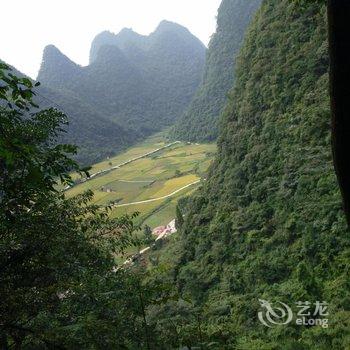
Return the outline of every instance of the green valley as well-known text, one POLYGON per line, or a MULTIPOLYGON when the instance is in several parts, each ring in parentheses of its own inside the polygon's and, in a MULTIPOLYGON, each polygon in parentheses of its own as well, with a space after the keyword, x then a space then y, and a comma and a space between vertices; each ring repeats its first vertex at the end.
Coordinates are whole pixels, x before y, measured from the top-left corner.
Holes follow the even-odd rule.
POLYGON ((93 203, 102 207, 112 205, 112 217, 117 217, 123 214, 131 214, 138 211, 137 225, 148 225, 152 228, 161 225, 165 225, 175 217, 175 210, 178 199, 193 192, 199 185, 214 155, 216 148, 216 144, 199 144, 179 142, 168 143, 165 137, 165 133, 159 133, 134 146, 116 156, 105 160, 92 166, 91 171, 92 177, 87 181, 78 184, 66 191, 67 197, 71 197, 90 189, 94 192, 93 203), (94 176, 101 171, 106 171, 94 176))
MULTIPOLYGON (((35 20, 35 1, 25 10, 2 11, 6 40, 19 46, 11 55, 0 57, 11 63, 28 41, 34 47, 48 40, 68 52, 66 56, 52 44, 45 47, 37 82, 0 59, 0 350, 316 350, 350 350, 350 173, 347 169, 350 134, 348 81, 350 77, 348 52, 350 0, 245 0, 173 1, 163 2, 139 1, 127 10, 126 1, 104 3, 76 1, 69 10, 80 41, 91 53, 84 66, 77 53, 83 56, 83 46, 69 49, 70 36, 31 39, 31 25, 16 16, 22 11, 35 20), (216 29, 209 22, 217 8, 216 29), (167 17, 152 31, 158 16, 167 17), (15 22, 20 38, 13 37, 15 22), (107 27, 91 41, 93 33, 107 27), (95 18, 103 21, 94 30, 95 18), (128 27, 134 23, 141 34, 128 27), (92 19, 85 8, 95 11, 92 19)), ((54 26, 51 7, 45 23, 32 36, 40 36, 43 31, 61 33, 61 18, 69 25, 70 15, 59 16, 59 5, 54 13, 60 22, 54 26)), ((32 50, 25 50, 23 65, 32 50)))

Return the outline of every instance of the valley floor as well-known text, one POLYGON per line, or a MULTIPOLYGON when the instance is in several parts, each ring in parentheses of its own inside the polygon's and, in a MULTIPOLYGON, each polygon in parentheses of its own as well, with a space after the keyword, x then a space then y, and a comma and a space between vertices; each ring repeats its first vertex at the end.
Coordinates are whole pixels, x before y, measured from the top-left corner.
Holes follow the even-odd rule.
POLYGON ((148 225, 152 228, 168 224, 175 216, 175 210, 178 199, 191 193, 198 187, 207 170, 216 151, 216 144, 195 144, 180 142, 169 143, 163 133, 159 133, 118 155, 92 166, 90 173, 95 175, 88 181, 80 183, 66 191, 67 197, 71 197, 89 189, 93 190, 95 194, 93 203, 102 206, 112 205, 113 209, 111 215, 115 217, 124 214, 140 213, 137 219, 137 225, 148 225))

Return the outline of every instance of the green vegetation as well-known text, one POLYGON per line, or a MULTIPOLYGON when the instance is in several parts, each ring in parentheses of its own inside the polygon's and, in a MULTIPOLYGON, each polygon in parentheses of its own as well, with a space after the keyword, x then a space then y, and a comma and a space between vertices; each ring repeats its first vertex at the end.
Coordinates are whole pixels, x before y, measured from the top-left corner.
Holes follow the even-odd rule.
POLYGON ((191 141, 209 142, 215 140, 218 135, 218 123, 219 117, 227 101, 227 95, 233 84, 234 78, 234 69, 237 55, 242 44, 246 29, 253 15, 256 11, 262 0, 223 0, 218 11, 217 22, 217 29, 210 42, 207 54, 203 79, 189 107, 177 122, 172 132, 172 138, 177 139, 191 141))
MULTIPOLYGON (((35 108, 42 90, 26 77, 13 75, 4 64, 0 66, 0 349, 63 349, 135 349, 298 350, 350 349, 350 238, 332 162, 330 128, 328 44, 325 1, 287 0, 264 0, 248 30, 238 58, 231 56, 230 64, 237 65, 234 85, 221 120, 217 155, 215 145, 178 142, 167 145, 166 131, 152 136, 117 156, 110 156, 90 169, 91 178, 71 157, 77 150, 76 146, 60 143, 69 118, 59 110, 35 108), (326 316, 329 327, 296 325, 295 317, 286 324, 267 327, 259 321, 258 312, 262 310, 259 299, 276 304, 285 303, 297 312, 297 302, 328 302, 327 316, 318 311, 305 320, 326 316), (166 224, 175 217, 178 232, 162 240, 155 241, 151 231, 153 227, 166 224), (137 254, 146 245, 149 249, 125 261, 125 254, 137 254)), ((114 111, 126 111, 134 103, 127 93, 151 76, 160 89, 167 89, 157 79, 168 71, 181 69, 172 65, 180 60, 173 50, 178 45, 193 54, 192 38, 185 29, 164 21, 155 32, 146 38, 126 29, 119 34, 103 33, 93 42, 89 67, 79 67, 50 47, 41 72, 55 87, 80 101, 87 96, 109 93, 95 104, 114 123, 123 119, 122 114, 113 116, 114 111), (127 71, 131 78, 122 89, 114 87, 127 71), (155 62, 138 70, 134 68, 146 57, 155 62), (108 80, 107 64, 115 74, 102 90, 102 81, 108 80), (97 71, 102 80, 94 86, 90 79, 97 71), (79 79, 85 91, 79 91, 75 85, 79 79), (124 98, 129 106, 125 109, 120 105, 124 98), (154 58, 153 52, 163 53, 154 58)), ((210 46, 218 46, 225 61, 242 36, 242 26, 259 2, 250 1, 251 8, 244 7, 248 2, 223 0, 218 17, 218 31, 210 46)), ((138 104, 128 127, 138 138, 155 131, 156 114, 145 114, 145 124, 141 123, 138 104)), ((214 137, 213 119, 203 112, 204 127, 190 130, 205 138, 214 137)), ((213 83, 212 90, 201 89, 198 96, 203 92, 212 99, 217 114, 223 86, 213 83)), ((218 51, 212 49, 208 57, 207 77, 218 72, 218 51)), ((174 113, 177 102, 183 101, 182 86, 172 101, 164 91, 164 104, 176 101, 168 111, 174 113)), ((173 114, 163 114, 158 127, 168 125, 173 114)), ((109 135, 106 129, 97 137, 100 141, 109 135)), ((155 99, 155 105, 161 111, 165 105, 155 99)), ((229 72, 225 84, 233 83, 229 72)), ((95 145, 93 139, 85 151, 95 145)), ((125 137, 129 131, 119 130, 125 137)))
POLYGON ((173 124, 188 106, 201 80, 205 57, 205 46, 185 28, 174 23, 163 21, 150 36, 142 36, 129 30, 123 30, 117 35, 106 32, 101 33, 94 39, 91 50, 91 63, 84 68, 73 62, 52 45, 45 48, 38 78, 45 88, 41 95, 53 101, 69 114, 71 121, 65 141, 74 142, 81 148, 77 160, 90 164, 117 153, 122 149, 140 140, 173 124))
POLYGON ((0 267, 0 349, 128 349, 150 348, 150 339, 144 314, 146 308, 161 298, 166 289, 147 285, 144 275, 137 271, 116 270, 114 256, 129 247, 133 240, 133 217, 124 217, 113 220, 109 219, 107 213, 90 204, 92 193, 87 192, 69 200, 55 190, 58 179, 65 185, 73 183, 68 173, 74 169, 80 171, 77 164, 68 157, 76 151, 76 147, 57 143, 60 127, 67 122, 67 116, 55 109, 40 110, 33 109, 33 84, 29 79, 15 77, 5 64, 0 64, 0 267))
POLYGON ((170 272, 164 274, 164 280, 172 280, 183 300, 157 308, 150 316, 155 327, 162 327, 169 349, 188 342, 193 346, 216 349, 323 349, 348 349, 350 345, 349 337, 350 321, 349 252, 349 237, 333 167, 330 140, 330 108, 329 104, 326 6, 318 2, 306 2, 303 8, 288 0, 265 0, 249 30, 237 64, 236 83, 224 116, 218 144, 218 154, 211 168, 208 179, 189 201, 179 204, 184 220, 178 237, 172 237, 172 243, 158 253, 158 264, 170 267, 170 272), (260 323, 257 316, 260 309, 259 299, 286 303, 295 310, 297 301, 325 301, 329 303, 329 328, 298 326, 294 323, 268 328, 260 323))
MULTIPOLYGON (((139 214, 134 220, 134 224, 143 228, 148 226, 153 228, 166 225, 176 217, 176 208, 178 200, 191 194, 199 185, 198 181, 204 177, 216 151, 216 144, 199 144, 177 143, 169 147, 163 149, 116 169, 93 178, 86 182, 80 183, 65 192, 67 197, 71 198, 89 190, 94 192, 92 203, 101 207, 112 205, 110 216, 116 218, 138 212, 139 214)), ((165 137, 166 131, 154 135, 116 156, 91 166, 90 174, 112 167, 125 162, 166 146, 168 142, 165 137)), ((149 245, 145 243, 143 232, 138 232, 134 235, 141 240, 140 244, 128 247, 123 253, 116 258, 120 264, 125 261, 126 257, 138 253, 140 249, 149 245)), ((78 177, 73 175, 73 180, 80 181, 78 177)))
MULTIPOLYGON (((141 212, 136 221, 139 224, 147 224, 153 228, 161 225, 165 225, 175 217, 176 204, 178 199, 188 194, 196 188, 197 184, 184 188, 184 187, 197 181, 203 176, 209 166, 216 148, 215 144, 198 144, 176 143, 171 146, 163 149, 116 169, 95 177, 88 181, 78 184, 66 192, 68 199, 87 190, 94 190, 93 203, 100 206, 106 206, 110 204, 115 204, 111 214, 114 218, 124 214, 131 214, 136 211, 141 212), (131 205, 124 205, 129 203, 138 202, 158 198, 162 199, 150 202, 131 205), (174 192, 183 188, 180 192, 174 192)), ((116 156, 92 166, 90 172, 92 174, 111 167, 110 163, 115 166, 131 159, 136 158, 167 145, 163 132, 150 137, 141 143, 116 156)))

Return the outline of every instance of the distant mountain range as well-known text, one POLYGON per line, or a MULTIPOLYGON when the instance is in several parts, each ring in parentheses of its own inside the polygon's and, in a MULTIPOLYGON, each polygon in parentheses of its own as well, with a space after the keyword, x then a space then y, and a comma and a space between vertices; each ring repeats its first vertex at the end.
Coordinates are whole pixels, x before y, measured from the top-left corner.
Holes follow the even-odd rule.
POLYGON ((123 29, 118 35, 106 31, 97 35, 91 45, 89 66, 83 67, 72 61, 51 44, 44 49, 42 64, 37 79, 42 83, 41 94, 61 107, 70 116, 70 126, 64 140, 81 146, 78 159, 84 163, 90 163, 114 153, 138 140, 173 124, 189 105, 201 81, 204 68, 206 47, 185 28, 175 23, 162 21, 153 33, 148 36, 143 36, 129 29, 123 29))

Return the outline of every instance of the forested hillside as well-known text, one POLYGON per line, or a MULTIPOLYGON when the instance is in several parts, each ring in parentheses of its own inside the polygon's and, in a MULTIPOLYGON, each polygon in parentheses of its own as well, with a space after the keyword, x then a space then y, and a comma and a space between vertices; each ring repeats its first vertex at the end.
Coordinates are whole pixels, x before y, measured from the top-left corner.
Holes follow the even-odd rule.
POLYGON ((171 279, 185 301, 170 304, 152 314, 154 323, 159 326, 169 323, 168 340, 172 342, 170 320, 179 325, 177 338, 188 339, 191 332, 193 344, 206 343, 217 349, 319 349, 349 349, 350 292, 348 264, 349 258, 349 237, 333 167, 331 154, 326 7, 319 2, 305 2, 302 8, 297 1, 283 0, 264 0, 261 8, 249 29, 237 64, 236 83, 227 106, 218 143, 218 155, 202 188, 186 204, 180 203, 180 236, 161 258, 160 263, 173 264, 171 279), (286 303, 295 310, 297 302, 328 301, 329 328, 300 326, 292 322, 287 325, 267 328, 258 321, 259 299, 286 303))
POLYGON ((41 84, 36 90, 37 94, 36 100, 41 107, 54 107, 63 111, 69 116, 68 125, 64 127, 65 133, 60 135, 59 140, 61 142, 78 145, 78 152, 75 158, 80 164, 89 165, 104 158, 109 157, 121 151, 131 144, 138 140, 138 134, 129 128, 107 118, 95 108, 90 105, 78 97, 63 90, 56 90, 41 84))
POLYGON ((227 95, 233 84, 234 78, 234 69, 237 55, 241 46, 246 29, 258 7, 262 0, 223 0, 218 11, 217 22, 217 29, 210 42, 206 58, 205 70, 203 80, 189 107, 176 124, 172 134, 173 138, 191 141, 211 141, 217 138, 218 132, 218 119, 227 101, 227 95))
MULTIPOLYGON (((131 139, 139 139, 170 125, 180 116, 191 100, 201 80, 204 64, 206 47, 185 28, 175 23, 164 21, 148 36, 142 36, 129 29, 124 29, 117 35, 107 32, 100 33, 93 41, 90 56, 90 64, 84 68, 73 62, 55 47, 51 45, 45 48, 41 68, 37 79, 44 85, 64 95, 68 95, 78 99, 86 106, 111 122, 115 122, 132 131, 131 139)), ((102 122, 100 128, 105 129, 102 122)))

